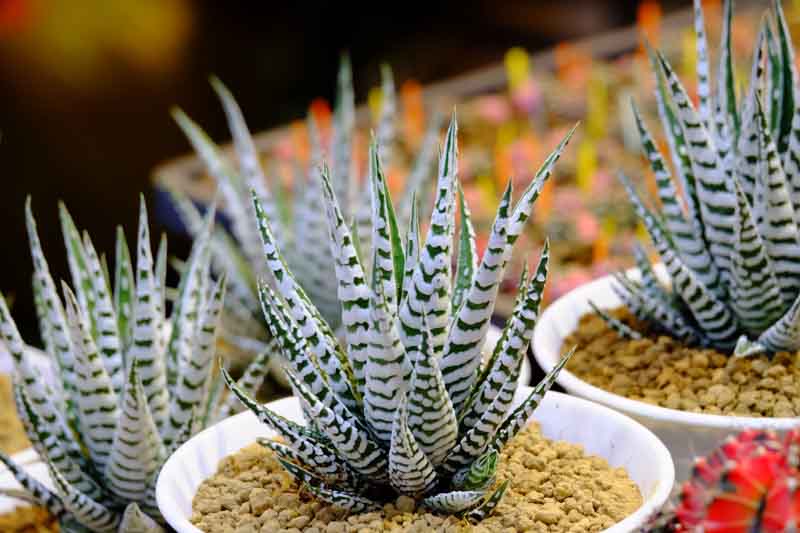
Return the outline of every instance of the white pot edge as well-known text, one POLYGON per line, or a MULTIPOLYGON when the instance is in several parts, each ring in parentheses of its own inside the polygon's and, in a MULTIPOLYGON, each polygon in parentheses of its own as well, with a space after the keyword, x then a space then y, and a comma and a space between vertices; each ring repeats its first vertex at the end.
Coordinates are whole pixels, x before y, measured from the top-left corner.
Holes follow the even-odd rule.
MULTIPOLYGON (((784 431, 800 425, 800 418, 779 418, 749 417, 694 413, 652 405, 608 392, 585 382, 564 368, 555 381, 569 392, 637 417, 704 428, 710 427, 735 431, 748 428, 784 431)), ((623 305, 611 289, 612 276, 605 276, 574 289, 550 304, 541 315, 535 327, 533 338, 533 348, 534 356, 540 367, 546 372, 550 371, 559 359, 562 342, 575 327, 580 316, 591 311, 588 302, 590 298, 600 309, 610 309, 623 305)), ((656 268, 656 274, 667 280, 665 268, 660 263, 656 268)), ((626 272, 634 279, 640 276, 637 268, 626 272)))
MULTIPOLYGON (((249 410, 208 428, 191 439, 175 452, 166 462, 157 481, 156 496, 160 510, 169 525, 180 533, 201 531, 189 522, 186 506, 191 507, 191 500, 201 482, 215 473, 219 460, 254 442, 257 436, 274 436, 273 432, 259 422, 249 410), (182 497, 184 506, 182 511, 179 501, 182 497)), ((671 494, 675 476, 675 469, 669 452, 664 444, 649 430, 635 420, 601 405, 580 398, 550 391, 532 417, 534 421, 543 415, 543 410, 582 410, 586 420, 603 420, 603 431, 589 430, 593 439, 600 435, 610 439, 614 429, 628 433, 628 437, 609 444, 609 455, 622 454, 626 444, 634 440, 646 443, 624 456, 630 461, 634 457, 647 458, 647 463, 652 470, 652 481, 636 483, 644 498, 643 505, 622 521, 605 530, 606 533, 626 533, 640 530, 653 514, 660 510, 671 494), (648 451, 643 456, 642 449, 648 451)), ((295 421, 302 421, 299 403, 293 396, 269 403, 275 412, 295 421)), ((519 387, 515 400, 519 401, 531 391, 531 387, 519 387)), ((554 435, 546 426, 542 432, 550 439, 559 439, 564 427, 554 435)), ((567 427, 578 432, 588 430, 578 422, 567 427)), ((612 466, 621 466, 608 458, 612 466)), ((592 455, 602 455, 588 450, 592 455)))

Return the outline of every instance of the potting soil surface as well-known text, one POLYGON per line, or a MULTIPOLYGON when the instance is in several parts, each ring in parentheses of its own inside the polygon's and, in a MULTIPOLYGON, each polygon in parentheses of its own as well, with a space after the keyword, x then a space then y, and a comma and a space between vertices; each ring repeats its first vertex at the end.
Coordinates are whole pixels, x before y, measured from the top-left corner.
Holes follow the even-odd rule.
POLYGON ((498 463, 497 483, 510 478, 510 486, 492 515, 478 524, 471 524, 463 519, 432 514, 416 506, 414 500, 404 496, 384 505, 381 511, 348 515, 316 500, 299 486, 281 467, 270 451, 256 443, 222 460, 215 475, 202 483, 194 499, 191 522, 205 532, 235 533, 280 532, 342 533, 413 532, 570 532, 579 533, 600 531, 625 518, 643 503, 637 487, 622 468, 611 468, 604 459, 584 454, 582 447, 564 442, 548 440, 542 437, 536 424, 532 424, 508 444, 498 463))
MULTIPOLYGON (((576 330, 567 337, 561 348, 565 350, 577 345, 577 349, 567 366, 569 371, 590 384, 619 395, 668 408, 701 413, 764 417, 800 417, 800 358, 797 353, 777 353, 770 359, 766 354, 744 358, 735 358, 712 349, 690 347, 668 336, 650 335, 638 340, 622 339, 592 312, 582 317, 576 330)), ((639 331, 646 331, 623 307, 610 312, 639 331)))

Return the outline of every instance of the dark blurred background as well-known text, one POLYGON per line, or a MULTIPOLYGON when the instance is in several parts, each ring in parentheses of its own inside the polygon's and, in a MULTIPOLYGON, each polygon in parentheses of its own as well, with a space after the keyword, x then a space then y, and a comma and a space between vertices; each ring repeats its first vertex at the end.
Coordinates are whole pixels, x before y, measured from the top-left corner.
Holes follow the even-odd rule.
MULTIPOLYGON (((316 97, 332 99, 339 54, 350 51, 359 102, 377 81, 379 63, 390 62, 398 82, 412 78, 424 83, 436 81, 500 61, 508 47, 519 46, 535 51, 556 43, 634 23, 638 2, 630 0, 493 1, 364 3, 348 2, 272 2, 159 0, 0 0, 0 169, 3 179, 0 209, 0 237, 5 256, 0 265, 0 291, 14 299, 14 313, 27 339, 36 340, 30 285, 31 267, 24 227, 23 206, 25 196, 31 193, 42 239, 55 278, 68 275, 55 202, 64 199, 80 227, 89 230, 97 247, 113 255, 114 226, 121 223, 134 240, 139 191, 149 195, 151 170, 159 163, 189 151, 188 145, 169 116, 170 106, 180 105, 219 142, 228 138, 223 115, 206 79, 214 72, 234 91, 253 131, 260 131, 303 116, 309 102, 316 97)), ((170 235, 171 252, 181 257, 189 247, 181 236, 170 235)), ((689 0, 662 2, 664 13, 689 4, 689 0)), ((154 235, 162 230, 159 220, 153 220, 154 235)))

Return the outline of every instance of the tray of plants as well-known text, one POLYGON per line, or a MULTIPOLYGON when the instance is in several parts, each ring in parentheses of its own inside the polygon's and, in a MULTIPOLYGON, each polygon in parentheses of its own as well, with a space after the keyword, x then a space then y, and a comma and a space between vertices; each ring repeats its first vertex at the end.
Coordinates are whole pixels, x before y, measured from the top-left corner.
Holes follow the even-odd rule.
POLYGON ((780 1, 764 18, 756 43, 748 88, 737 101, 731 47, 732 2, 725 2, 718 83, 712 91, 702 6, 694 3, 700 99, 695 107, 666 58, 652 51, 661 121, 674 166, 673 174, 642 118, 634 108, 644 150, 651 164, 661 211, 650 206, 629 179, 620 177, 663 265, 653 268, 644 249, 637 250, 637 273, 619 273, 576 289, 549 307, 537 326, 533 346, 539 364, 546 370, 554 367, 564 351, 577 343, 580 349, 558 380, 568 391, 619 409, 643 422, 664 440, 676 461, 679 481, 688 478, 695 456, 708 454, 728 435, 745 427, 785 431, 800 425, 800 368, 798 364, 800 309, 800 233, 797 226, 800 201, 798 77, 792 43, 780 1))

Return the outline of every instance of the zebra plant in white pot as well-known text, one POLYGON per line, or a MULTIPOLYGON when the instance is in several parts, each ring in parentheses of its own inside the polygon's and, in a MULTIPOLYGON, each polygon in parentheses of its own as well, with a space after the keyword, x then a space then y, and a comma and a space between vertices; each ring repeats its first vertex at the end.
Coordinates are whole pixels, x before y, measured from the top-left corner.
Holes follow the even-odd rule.
MULTIPOLYGON (((285 258, 313 303, 335 331, 341 324, 339 304, 336 298, 336 280, 327 239, 323 193, 317 175, 323 157, 331 163, 330 178, 346 221, 355 227, 365 244, 369 237, 369 189, 357 173, 357 164, 353 159, 355 132, 354 94, 349 60, 344 57, 338 76, 338 92, 329 144, 324 142, 312 115, 307 120, 311 153, 307 169, 302 168, 303 162, 295 161, 296 170, 292 191, 286 191, 278 178, 265 172, 257 149, 239 107, 230 91, 215 77, 210 82, 222 103, 232 135, 237 164, 231 164, 198 125, 177 109, 174 116, 219 188, 230 222, 230 233, 220 226, 211 238, 215 266, 229 274, 229 288, 223 332, 227 341, 248 351, 264 351, 269 337, 267 327, 260 318, 257 281, 266 274, 257 231, 251 225, 253 215, 250 192, 254 191, 269 217, 285 258)), ((408 224, 411 208, 411 191, 421 190, 429 180, 436 152, 438 118, 434 118, 405 182, 407 193, 398 207, 397 219, 402 229, 408 224)), ((380 145, 384 164, 395 154, 396 94, 391 70, 385 66, 382 71, 382 106, 375 133, 380 145)), ((200 214, 190 200, 177 191, 172 191, 174 202, 189 230, 196 234, 200 227, 200 214)))
MULTIPOLYGON (((652 54, 657 80, 657 102, 675 173, 671 171, 634 105, 634 110, 644 149, 654 171, 661 208, 659 214, 650 209, 623 175, 622 180, 672 280, 672 291, 665 290, 657 279, 643 252, 638 252, 641 282, 617 275, 616 292, 639 320, 688 344, 704 346, 739 355, 782 351, 797 352, 800 348, 800 206, 800 95, 793 47, 780 1, 776 1, 770 17, 764 17, 755 48, 749 86, 741 103, 737 106, 730 37, 733 2, 725 2, 722 43, 716 90, 712 90, 701 2, 695 1, 695 26, 698 42, 698 84, 699 106, 695 107, 666 59, 658 52, 652 54)), ((640 334, 601 312, 620 334, 634 338, 640 334)))
POLYGON ((259 284, 259 295, 267 323, 283 354, 287 376, 306 417, 307 426, 296 425, 255 401, 222 372, 233 392, 266 424, 283 437, 283 442, 263 439, 259 442, 273 451, 284 468, 319 499, 355 513, 373 510, 403 493, 432 510, 479 520, 491 513, 506 490, 507 482, 495 487, 495 470, 500 450, 526 423, 566 361, 566 356, 517 408, 513 400, 523 360, 530 342, 547 274, 549 252, 546 244, 534 274, 523 273, 516 306, 491 356, 483 363, 481 351, 504 270, 535 201, 572 133, 568 134, 543 165, 514 206, 510 182, 500 204, 485 254, 478 259, 469 212, 458 184, 456 125, 454 117, 446 136, 440 160, 435 200, 426 238, 422 239, 418 212, 414 206, 406 237, 402 239, 382 169, 377 143, 370 149, 371 241, 372 275, 366 275, 358 250, 358 238, 349 227, 338 202, 328 169, 323 167, 319 174, 342 315, 344 341, 339 341, 284 260, 269 217, 257 193, 252 196, 271 282, 259 284), (452 268, 457 207, 461 221, 455 272, 452 268))
MULTIPOLYGON (((62 204, 61 218, 73 286, 62 283, 63 300, 51 275, 37 233, 29 201, 26 207, 27 226, 34 269, 33 288, 41 335, 47 353, 52 356, 53 380, 41 374, 30 360, 4 299, 0 295, 0 334, 15 363, 14 394, 18 412, 32 445, 48 466, 55 491, 30 477, 6 455, 0 456, 34 502, 39 503, 59 518, 62 531, 129 532, 160 530, 161 519, 154 497, 155 480, 165 459, 190 436, 220 415, 219 388, 211 385, 217 332, 226 284, 225 276, 211 279, 209 242, 213 216, 212 208, 184 266, 171 314, 167 316, 166 288, 167 248, 163 237, 155 259, 152 254, 146 209, 142 198, 135 260, 133 264, 123 230, 118 231, 113 286, 104 255, 99 255, 87 233, 81 235, 62 204)), ((245 389, 254 389, 242 380, 245 389)))

